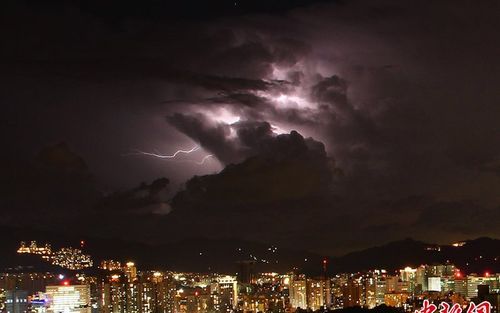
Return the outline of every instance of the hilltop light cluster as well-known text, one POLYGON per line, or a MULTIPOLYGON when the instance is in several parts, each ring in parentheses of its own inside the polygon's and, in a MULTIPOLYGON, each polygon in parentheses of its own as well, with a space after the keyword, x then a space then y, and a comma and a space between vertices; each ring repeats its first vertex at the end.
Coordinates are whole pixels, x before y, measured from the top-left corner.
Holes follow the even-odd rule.
MULTIPOLYGON (((91 256, 83 253, 82 250, 69 247, 64 247, 57 251, 53 252, 52 249, 51 244, 47 243, 39 247, 36 241, 31 241, 29 246, 23 241, 17 251, 18 254, 28 254, 39 255, 44 260, 53 265, 59 266, 71 270, 80 270, 92 267, 93 263, 91 256)), ((82 240, 81 245, 83 246, 84 242, 82 240)))

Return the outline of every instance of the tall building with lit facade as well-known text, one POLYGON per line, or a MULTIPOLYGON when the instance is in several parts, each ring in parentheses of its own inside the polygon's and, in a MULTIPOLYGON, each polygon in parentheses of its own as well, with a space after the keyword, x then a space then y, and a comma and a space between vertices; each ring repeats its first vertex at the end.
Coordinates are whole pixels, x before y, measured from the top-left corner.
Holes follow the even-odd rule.
POLYGON ((415 274, 416 284, 415 288, 418 292, 422 292, 427 291, 427 271, 426 266, 423 265, 418 267, 415 274))
POLYGON ((362 306, 362 299, 363 287, 361 282, 361 278, 349 278, 342 288, 343 298, 343 303, 344 307, 349 307, 362 306))
POLYGON ((454 280, 454 286, 453 291, 458 294, 462 295, 464 297, 468 296, 467 295, 467 278, 465 277, 459 277, 461 278, 456 277, 454 280))
POLYGON ((430 276, 436 276, 440 277, 445 276, 452 276, 455 274, 456 268, 453 264, 441 264, 437 265, 433 265, 427 266, 427 275, 430 276))
POLYGON ((102 282, 99 288, 100 296, 100 301, 99 305, 103 313, 144 313, 148 312, 163 313, 173 313, 176 290, 175 282, 170 274, 158 272, 146 272, 136 276, 134 282, 129 282, 130 273, 121 275, 116 274, 112 275, 108 281, 102 282))
POLYGON ((417 269, 415 268, 407 267, 401 270, 400 271, 400 277, 401 281, 406 282, 407 282, 408 286, 408 292, 413 295, 414 295, 417 290, 416 291, 417 281, 417 269))
POLYGON ((441 278, 438 276, 432 276, 427 278, 428 283, 427 284, 427 290, 431 292, 441 292, 441 278))
POLYGON ((297 279, 293 277, 290 282, 289 292, 290 302, 291 307, 295 309, 297 308, 306 309, 307 307, 307 285, 305 277, 297 279))
POLYGON ((238 303, 238 285, 236 277, 232 276, 218 276, 214 285, 213 283, 210 291, 214 298, 214 302, 217 309, 221 312, 230 312, 236 308, 238 303))
POLYGON ((498 289, 499 281, 499 276, 490 276, 489 274, 485 276, 468 275, 466 279, 467 279, 467 287, 466 294, 465 296, 470 299, 474 298, 478 296, 478 286, 481 285, 488 285, 491 291, 492 290, 498 289))
POLYGON ((124 271, 127 277, 128 282, 131 283, 137 280, 137 269, 134 262, 128 262, 125 264, 124 271))
POLYGON ((385 303, 385 294, 387 289, 386 287, 386 283, 385 279, 378 278, 375 283, 375 290, 376 306, 380 305, 385 303))
POLYGON ((376 287, 377 277, 371 274, 364 279, 364 298, 363 307, 370 309, 371 309, 377 306, 376 289, 376 287))
POLYGON ((176 292, 176 285, 174 280, 171 275, 157 272, 154 272, 152 280, 153 284, 155 301, 156 305, 156 312, 163 313, 174 313, 174 303, 176 292))
POLYGON ((47 313, 57 313, 61 312, 70 313, 91 313, 91 306, 90 289, 89 285, 61 285, 56 286, 47 286, 45 292, 48 302, 47 313))
POLYGON ((339 309, 344 307, 343 300, 343 290, 342 290, 344 285, 347 281, 348 279, 348 275, 346 274, 339 274, 332 278, 331 279, 331 297, 332 301, 331 308, 335 309, 339 309))
POLYGON ((325 305, 324 292, 324 280, 320 279, 306 279, 307 305, 308 308, 314 311, 318 310, 325 305))
POLYGON ((100 306, 103 313, 118 313, 125 312, 125 307, 124 303, 125 295, 125 290, 126 284, 122 283, 118 280, 119 275, 115 275, 114 279, 109 282, 103 283, 100 288, 101 296, 100 306))
POLYGON ((28 292, 24 290, 9 290, 5 292, 4 298, 5 296, 4 303, 4 309, 6 313, 22 313, 27 312, 28 308, 28 292))

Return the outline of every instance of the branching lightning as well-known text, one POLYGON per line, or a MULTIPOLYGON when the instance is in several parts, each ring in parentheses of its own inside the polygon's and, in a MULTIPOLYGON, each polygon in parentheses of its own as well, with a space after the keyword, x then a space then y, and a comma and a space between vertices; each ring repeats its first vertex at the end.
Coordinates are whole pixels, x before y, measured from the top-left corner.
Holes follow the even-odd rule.
POLYGON ((190 154, 199 150, 200 146, 197 145, 192 148, 188 150, 177 150, 174 154, 168 155, 162 154, 155 149, 153 152, 147 152, 139 150, 135 150, 133 153, 124 154, 124 156, 135 155, 142 155, 157 158, 175 161, 176 162, 185 162, 194 163, 198 165, 202 165, 206 163, 207 160, 213 156, 211 153, 203 157, 200 161, 189 159, 178 159, 177 157, 181 154, 190 154))
POLYGON ((199 165, 203 165, 205 162, 207 160, 212 157, 214 156, 210 154, 202 158, 202 160, 198 162, 195 161, 195 163, 199 165))
POLYGON ((179 154, 189 154, 196 151, 200 149, 201 148, 197 145, 195 146, 189 150, 177 150, 174 154, 170 155, 164 155, 157 152, 158 151, 152 152, 146 152, 138 150, 131 154, 139 155, 143 155, 150 156, 163 159, 172 159, 176 158, 179 154))

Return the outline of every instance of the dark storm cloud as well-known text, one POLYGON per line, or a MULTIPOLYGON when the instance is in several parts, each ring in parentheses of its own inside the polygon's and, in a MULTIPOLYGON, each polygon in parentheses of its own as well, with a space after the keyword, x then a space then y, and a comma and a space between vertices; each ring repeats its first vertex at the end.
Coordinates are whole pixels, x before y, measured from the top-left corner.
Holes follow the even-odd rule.
POLYGON ((15 225, 51 224, 53 220, 65 221, 76 219, 87 211, 101 195, 96 185, 95 180, 83 159, 77 155, 63 142, 53 146, 46 147, 33 159, 21 157, 17 158, 4 159, 2 165, 3 169, 0 184, 2 188, 2 195, 0 205, 2 209, 1 214, 3 222, 15 225))
POLYGON ((171 209, 168 203, 168 190, 169 180, 166 178, 158 178, 150 184, 143 183, 138 187, 125 191, 116 192, 102 198, 97 205, 96 208, 98 214, 104 214, 108 213, 115 214, 129 214, 133 215, 144 214, 151 214, 164 215, 170 213, 171 209))
POLYGON ((240 90, 244 91, 249 90, 265 90, 269 89, 272 83, 257 79, 250 79, 238 77, 213 76, 205 75, 198 75, 179 73, 179 75, 169 78, 177 83, 182 82, 205 88, 206 89, 221 92, 236 92, 240 90))
POLYGON ((306 139, 296 132, 273 136, 268 123, 240 125, 238 135, 242 145, 254 154, 238 164, 230 164, 218 174, 191 178, 186 184, 185 190, 177 194, 173 200, 173 204, 176 209, 170 217, 175 221, 191 216, 194 232, 204 229, 202 225, 210 224, 224 232, 234 232, 237 228, 240 233, 250 232, 255 227, 265 227, 259 239, 263 240, 267 233, 265 228, 286 217, 288 226, 296 227, 297 217, 306 215, 316 216, 315 209, 305 210, 305 206, 318 204, 330 188, 335 169, 332 160, 327 157, 322 144, 310 138, 306 139))
POLYGON ((167 121, 180 131, 188 136, 208 151, 212 153, 225 164, 238 163, 256 155, 264 157, 269 156, 276 158, 287 155, 301 154, 303 149, 311 149, 318 152, 322 157, 326 157, 323 144, 310 138, 303 140, 301 136, 294 132, 290 135, 276 135, 273 131, 272 127, 268 122, 262 121, 242 121, 236 122, 230 125, 222 123, 214 123, 201 114, 186 115, 177 113, 167 117, 167 121))
MULTIPOLYGON (((144 191, 140 187, 117 198, 133 205, 126 210, 140 229, 147 229, 150 236, 178 234, 189 214, 195 212, 207 220, 213 236, 223 236, 245 230, 246 239, 290 243, 328 252, 345 251, 408 236, 443 241, 462 239, 466 236, 499 235, 489 224, 478 223, 482 217, 498 221, 500 136, 498 39, 497 1, 477 3, 465 1, 405 2, 389 0, 315 4, 279 15, 251 15, 185 22, 151 20, 126 14, 112 21, 90 10, 65 5, 62 14, 40 12, 29 6, 16 14, 4 14, 10 27, 3 38, 10 43, 0 53, 4 65, 2 95, 7 105, 3 136, 15 133, 7 142, 16 151, 25 151, 25 142, 40 146, 69 135, 92 162, 100 177, 114 177, 135 187, 140 180, 152 181, 164 175, 177 182, 223 169, 219 174, 192 178, 175 198, 173 211, 157 222, 172 226, 151 230, 153 212, 169 213, 170 208, 143 208, 138 218, 133 198, 144 191), (180 163, 156 163, 152 160, 117 158, 133 148, 155 149, 161 144, 167 153, 198 143, 204 152, 215 155, 221 166, 184 168, 179 174, 180 163), (94 137, 98 148, 83 143, 94 137), (343 175, 331 175, 333 168, 341 168, 343 175), (446 217, 454 212, 462 216, 449 221, 446 217), (467 209, 472 207, 480 218, 474 219, 467 209), (327 248, 321 239, 326 236, 332 239, 327 248), (474 227, 467 225, 464 217, 475 221, 474 227)), ((161 199, 145 197, 149 203, 166 205, 163 193, 161 199)))
POLYGON ((234 161, 239 161, 238 153, 229 140, 227 139, 230 134, 230 126, 220 123, 213 125, 201 114, 195 115, 186 115, 179 113, 174 114, 174 115, 167 117, 167 121, 183 133, 202 145, 204 148, 213 153, 222 161, 226 163, 230 163, 234 161))
POLYGON ((270 106, 270 103, 265 99, 254 94, 250 93, 229 93, 227 94, 221 94, 220 96, 208 99, 205 99, 211 101, 215 103, 226 103, 234 105, 239 106, 243 105, 245 107, 256 108, 260 108, 270 106))

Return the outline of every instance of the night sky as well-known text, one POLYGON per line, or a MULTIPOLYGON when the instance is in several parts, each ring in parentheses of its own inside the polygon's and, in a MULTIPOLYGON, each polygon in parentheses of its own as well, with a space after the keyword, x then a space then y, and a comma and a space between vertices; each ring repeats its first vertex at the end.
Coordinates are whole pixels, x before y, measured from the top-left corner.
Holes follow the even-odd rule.
POLYGON ((297 1, 160 1, 75 1, 1 1, 0 73, 2 194, 0 205, 0 224, 157 243, 195 236, 243 239, 332 254, 339 254, 409 237, 440 244, 483 236, 500 237, 500 18, 499 1, 297 1))

